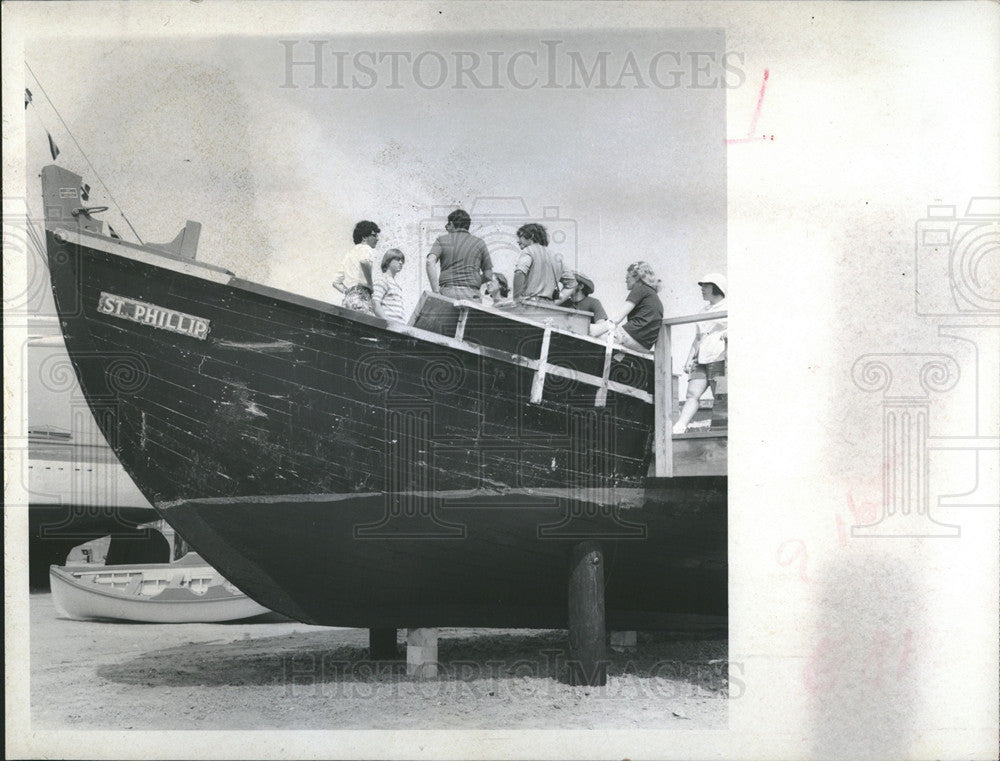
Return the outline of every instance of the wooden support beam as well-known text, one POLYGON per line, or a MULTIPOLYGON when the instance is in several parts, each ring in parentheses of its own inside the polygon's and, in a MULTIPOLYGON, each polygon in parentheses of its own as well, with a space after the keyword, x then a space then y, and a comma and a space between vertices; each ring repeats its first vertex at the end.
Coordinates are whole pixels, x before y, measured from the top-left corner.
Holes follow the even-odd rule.
POLYGON ((421 678, 436 678, 438 674, 438 630, 434 628, 407 629, 407 674, 421 678))
POLYGON ((541 403, 543 394, 545 378, 547 372, 550 366, 548 364, 548 355, 551 337, 551 328, 546 328, 543 333, 542 342, 538 363, 538 367, 535 373, 532 385, 530 401, 534 404, 541 403))
POLYGON ((469 308, 464 306, 459 306, 459 315, 455 335, 455 339, 460 341, 464 339, 464 333, 469 314, 469 308))
POLYGON ((673 477, 673 468, 671 402, 669 398, 672 388, 671 345, 671 326, 664 322, 660 327, 659 335, 654 350, 654 444, 655 476, 660 477, 673 477))
POLYGON ((568 585, 568 616, 570 655, 569 664, 569 678, 572 685, 604 686, 607 680, 607 659, 605 617, 605 589, 603 552, 597 541, 585 541, 574 546, 571 552, 568 585))
POLYGON ((394 628, 369 628, 369 657, 373 660, 396 660, 398 657, 397 640, 397 630, 394 628))
POLYGON ((595 407, 602 407, 606 406, 607 400, 608 386, 613 353, 614 349, 614 331, 609 331, 606 345, 602 377, 602 382, 598 389, 595 399, 595 407))

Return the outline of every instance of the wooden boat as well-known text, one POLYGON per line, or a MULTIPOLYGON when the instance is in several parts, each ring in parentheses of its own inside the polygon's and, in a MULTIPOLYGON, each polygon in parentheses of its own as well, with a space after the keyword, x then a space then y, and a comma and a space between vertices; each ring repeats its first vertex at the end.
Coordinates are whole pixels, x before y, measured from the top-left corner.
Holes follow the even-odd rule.
POLYGON ((698 616, 724 622, 727 602, 727 490, 723 460, 696 476, 650 479, 654 385, 653 358, 572 332, 473 304, 430 299, 411 325, 396 324, 244 280, 223 269, 193 259, 199 226, 191 222, 170 245, 136 245, 109 237, 78 196, 81 177, 51 165, 42 172, 49 268, 65 342, 85 397, 125 469, 156 510, 225 577, 267 608, 309 623, 374 628, 436 626, 566 627, 568 618, 567 566, 581 542, 597 542, 605 559, 607 624, 619 628, 669 627, 698 616))
POLYGON ((243 619, 266 613, 267 609, 250 599, 195 553, 190 553, 174 563, 102 566, 94 565, 50 567, 50 582, 54 606, 58 617, 81 620, 115 620, 154 623, 218 622, 243 619))

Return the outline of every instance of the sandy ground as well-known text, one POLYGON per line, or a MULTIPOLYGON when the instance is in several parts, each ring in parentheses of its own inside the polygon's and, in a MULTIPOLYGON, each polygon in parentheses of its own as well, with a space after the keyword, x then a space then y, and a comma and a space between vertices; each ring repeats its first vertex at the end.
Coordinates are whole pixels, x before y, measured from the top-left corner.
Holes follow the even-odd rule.
POLYGON ((400 632, 400 661, 374 663, 367 658, 367 630, 318 627, 292 622, 272 614, 238 623, 161 625, 85 622, 57 619, 49 592, 31 594, 31 716, 33 729, 287 729, 566 728, 723 729, 727 724, 727 650, 724 632, 693 635, 640 632, 638 647, 626 652, 612 652, 608 684, 601 688, 571 687, 567 682, 566 631, 440 629, 438 678, 420 680, 406 675, 404 633, 400 632))

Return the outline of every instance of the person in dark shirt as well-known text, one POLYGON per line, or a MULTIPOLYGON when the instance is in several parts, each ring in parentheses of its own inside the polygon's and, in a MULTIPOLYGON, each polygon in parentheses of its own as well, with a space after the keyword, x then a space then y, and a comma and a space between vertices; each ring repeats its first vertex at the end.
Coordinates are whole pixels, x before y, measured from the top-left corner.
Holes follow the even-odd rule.
POLYGON ((656 342, 663 317, 663 306, 657 294, 661 286, 660 280, 648 263, 640 260, 629 265, 626 274, 626 286, 629 291, 624 309, 611 320, 615 325, 615 341, 625 347, 644 352, 650 352, 656 342))
POLYGON ((426 258, 426 271, 431 290, 452 299, 479 299, 481 284, 491 281, 493 274, 491 259, 484 241, 469 232, 471 221, 470 215, 461 208, 450 213, 445 227, 447 234, 437 238, 426 258))
POLYGON ((592 296, 594 289, 594 282, 581 272, 566 272, 560 279, 563 287, 560 294, 561 298, 556 304, 563 307, 592 313, 589 335, 597 337, 605 333, 611 328, 608 322, 608 316, 601 302, 592 296))

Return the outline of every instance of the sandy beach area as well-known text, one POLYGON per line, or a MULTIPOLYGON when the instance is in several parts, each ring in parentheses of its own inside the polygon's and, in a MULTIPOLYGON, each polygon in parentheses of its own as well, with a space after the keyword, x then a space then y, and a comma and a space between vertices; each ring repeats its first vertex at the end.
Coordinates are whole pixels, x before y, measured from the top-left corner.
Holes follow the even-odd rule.
POLYGON ((439 634, 438 677, 420 680, 406 675, 404 630, 399 632, 399 661, 375 663, 369 659, 367 630, 310 626, 271 614, 237 623, 170 625, 71 621, 57 618, 49 591, 30 595, 31 713, 33 730, 88 729, 120 730, 221 729, 489 729, 493 728, 724 729, 727 723, 728 665, 725 633, 639 633, 636 648, 612 653, 606 687, 572 687, 567 683, 567 632, 559 630, 440 629, 439 634))

